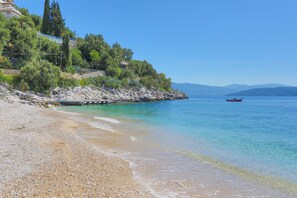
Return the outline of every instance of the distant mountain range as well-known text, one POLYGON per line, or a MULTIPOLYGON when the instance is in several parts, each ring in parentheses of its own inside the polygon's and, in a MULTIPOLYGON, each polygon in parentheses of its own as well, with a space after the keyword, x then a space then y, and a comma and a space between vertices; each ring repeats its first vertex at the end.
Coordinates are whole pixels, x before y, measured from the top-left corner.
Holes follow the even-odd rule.
POLYGON ((280 87, 276 88, 259 88, 242 91, 230 94, 228 95, 231 96, 297 96, 297 87, 280 87))
POLYGON ((263 89, 270 88, 280 88, 289 87, 289 86, 281 84, 268 84, 252 85, 248 85, 234 84, 226 86, 211 86, 198 84, 184 83, 172 83, 172 87, 175 89, 181 90, 190 96, 220 96, 229 95, 240 92, 248 90, 256 89, 260 89, 265 88, 263 89))

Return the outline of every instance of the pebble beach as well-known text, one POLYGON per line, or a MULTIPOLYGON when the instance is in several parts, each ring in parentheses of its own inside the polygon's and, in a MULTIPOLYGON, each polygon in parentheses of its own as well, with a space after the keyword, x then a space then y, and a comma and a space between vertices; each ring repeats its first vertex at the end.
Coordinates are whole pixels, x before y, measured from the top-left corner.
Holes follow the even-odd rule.
POLYGON ((107 154, 95 148, 90 144, 75 135, 75 131, 78 127, 77 123, 70 120, 66 120, 61 113, 51 110, 22 104, 18 103, 10 104, 0 101, 0 197, 151 197, 147 191, 139 184, 134 180, 132 170, 128 162, 115 156, 107 154))

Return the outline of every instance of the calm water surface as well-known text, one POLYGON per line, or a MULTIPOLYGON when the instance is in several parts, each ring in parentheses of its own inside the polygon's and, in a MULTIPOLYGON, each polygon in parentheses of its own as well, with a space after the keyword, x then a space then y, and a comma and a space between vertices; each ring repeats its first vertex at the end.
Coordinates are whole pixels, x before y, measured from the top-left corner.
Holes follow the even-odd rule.
POLYGON ((177 151, 190 154, 187 156, 192 156, 196 154, 200 156, 205 156, 231 166, 237 167, 245 171, 286 181, 294 185, 297 185, 297 97, 246 97, 242 103, 227 103, 224 97, 194 97, 188 100, 156 102, 152 103, 120 104, 104 106, 96 106, 68 107, 63 109, 68 111, 78 112, 93 116, 99 116, 104 122, 104 118, 123 118, 132 120, 140 126, 145 125, 149 130, 149 134, 145 137, 147 141, 177 151))

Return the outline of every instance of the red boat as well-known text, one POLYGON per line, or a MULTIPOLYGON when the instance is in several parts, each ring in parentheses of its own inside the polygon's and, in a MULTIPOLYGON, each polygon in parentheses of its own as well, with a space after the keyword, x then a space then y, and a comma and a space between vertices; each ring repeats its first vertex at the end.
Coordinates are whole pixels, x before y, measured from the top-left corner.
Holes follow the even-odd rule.
POLYGON ((242 102, 242 99, 232 98, 234 99, 227 99, 227 102, 242 102))

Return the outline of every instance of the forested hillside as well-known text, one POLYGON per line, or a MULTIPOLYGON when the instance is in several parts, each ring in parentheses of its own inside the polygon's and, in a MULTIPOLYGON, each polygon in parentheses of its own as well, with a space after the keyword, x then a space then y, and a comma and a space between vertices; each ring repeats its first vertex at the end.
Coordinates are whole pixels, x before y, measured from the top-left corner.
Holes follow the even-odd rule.
POLYGON ((50 0, 45 0, 44 14, 43 17, 31 14, 25 8, 17 8, 22 12, 22 17, 8 19, 0 14, 0 69, 16 69, 20 70, 20 74, 16 75, 5 75, 0 72, 0 81, 12 84, 14 87, 24 91, 31 90, 38 92, 46 92, 52 88, 59 86, 64 87, 84 86, 88 85, 105 86, 118 88, 125 87, 140 87, 153 88, 163 90, 171 90, 171 80, 163 74, 158 73, 148 61, 133 60, 133 50, 123 47, 118 43, 110 45, 105 41, 103 36, 99 34, 91 33, 82 38, 77 37, 74 31, 70 30, 66 25, 61 12, 60 7, 58 2, 54 1, 50 4, 50 0), (101 70, 106 72, 106 76, 91 78, 80 79, 74 78, 75 74, 79 74, 87 70, 101 70), (61 45, 44 37, 40 37, 39 33, 63 38, 63 44, 61 45), (70 47, 70 42, 76 42, 75 47, 70 47))

